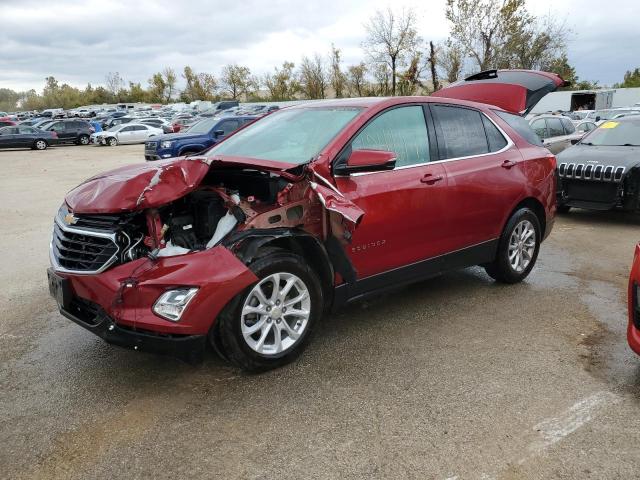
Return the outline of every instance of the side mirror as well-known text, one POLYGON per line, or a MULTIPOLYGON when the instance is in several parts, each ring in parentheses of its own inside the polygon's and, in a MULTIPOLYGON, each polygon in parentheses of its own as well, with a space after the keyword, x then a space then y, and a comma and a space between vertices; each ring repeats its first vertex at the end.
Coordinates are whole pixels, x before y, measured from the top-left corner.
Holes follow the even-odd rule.
POLYGON ((571 145, 576 145, 579 141, 579 139, 573 139, 570 141, 571 145))
POLYGON ((217 130, 215 131, 214 132, 214 137, 217 138, 225 135, 223 130, 217 130))
POLYGON ((369 172, 391 170, 395 167, 397 156, 394 152, 381 150, 365 149, 361 149, 352 151, 345 164, 336 166, 334 170, 336 174, 348 174, 360 172, 369 172))
POLYGON ((601 117, 600 116, 596 116, 595 121, 597 122, 601 120, 601 117))

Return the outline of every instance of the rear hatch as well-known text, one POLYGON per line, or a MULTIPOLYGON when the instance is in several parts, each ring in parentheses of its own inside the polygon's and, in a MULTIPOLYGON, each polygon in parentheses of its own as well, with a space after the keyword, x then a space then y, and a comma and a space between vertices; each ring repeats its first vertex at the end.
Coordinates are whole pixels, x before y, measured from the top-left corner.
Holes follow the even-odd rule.
POLYGON ((567 84, 561 77, 556 74, 547 72, 527 70, 488 70, 473 75, 450 85, 434 93, 433 96, 471 101, 493 105, 510 112, 525 115, 546 95, 567 84))

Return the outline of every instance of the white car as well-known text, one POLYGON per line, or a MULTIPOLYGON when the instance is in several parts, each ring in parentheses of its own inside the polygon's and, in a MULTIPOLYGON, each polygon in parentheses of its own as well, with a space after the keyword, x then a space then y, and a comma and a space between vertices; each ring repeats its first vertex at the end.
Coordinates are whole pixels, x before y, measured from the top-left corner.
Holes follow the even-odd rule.
POLYGON ((98 145, 102 145, 115 146, 119 144, 128 144, 143 143, 149 138, 158 135, 163 135, 163 129, 139 123, 125 123, 113 127, 108 130, 95 133, 91 135, 91 143, 98 145))

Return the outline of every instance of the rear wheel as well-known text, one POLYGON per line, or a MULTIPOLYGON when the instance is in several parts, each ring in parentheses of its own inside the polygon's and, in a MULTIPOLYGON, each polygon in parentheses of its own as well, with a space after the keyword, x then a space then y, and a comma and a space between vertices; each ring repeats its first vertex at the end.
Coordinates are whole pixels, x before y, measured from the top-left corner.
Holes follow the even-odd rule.
POLYGON ((294 360, 303 351, 322 312, 322 290, 318 278, 302 257, 283 250, 277 250, 255 261, 250 267, 260 280, 239 294, 228 304, 220 315, 210 337, 214 348, 224 357, 245 370, 256 372, 263 371, 281 366, 294 360))
POLYGON ((39 139, 34 142, 34 146, 33 147, 38 150, 45 150, 48 146, 47 142, 45 140, 39 139))
POLYGON ((507 223, 499 241, 496 259, 492 263, 485 266, 487 273, 498 282, 507 283, 517 283, 526 278, 534 266, 538 255, 541 238, 540 222, 534 212, 527 208, 521 208, 514 213, 507 223))

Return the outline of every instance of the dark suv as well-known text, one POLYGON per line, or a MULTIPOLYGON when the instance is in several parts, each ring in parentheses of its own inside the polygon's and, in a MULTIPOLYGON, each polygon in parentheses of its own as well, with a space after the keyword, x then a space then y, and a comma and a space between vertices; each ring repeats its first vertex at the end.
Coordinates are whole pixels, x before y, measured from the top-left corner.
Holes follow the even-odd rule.
POLYGON ((55 132, 58 137, 57 144, 70 143, 78 145, 89 145, 91 134, 95 132, 95 130, 86 120, 72 119, 67 119, 63 120, 56 120, 42 126, 41 129, 48 131, 55 132))
POLYGON ((201 152, 216 144, 241 127, 255 120, 256 116, 230 116, 221 118, 205 118, 196 123, 183 132, 167 134, 155 137, 145 143, 145 159, 149 161, 174 157, 201 152))
POLYGON ((263 117, 211 148, 205 155, 131 165, 93 177, 68 193, 55 219, 50 252, 49 288, 64 316, 111 343, 141 351, 164 352, 194 361, 201 360, 207 340, 223 357, 248 370, 259 371, 285 364, 301 353, 323 313, 360 299, 459 268, 481 264, 495 280, 510 284, 522 281, 535 265, 540 245, 552 229, 556 208, 556 159, 539 141, 520 113, 528 111, 543 95, 565 84, 559 76, 543 72, 490 70, 427 96, 326 100, 294 106, 263 117))

